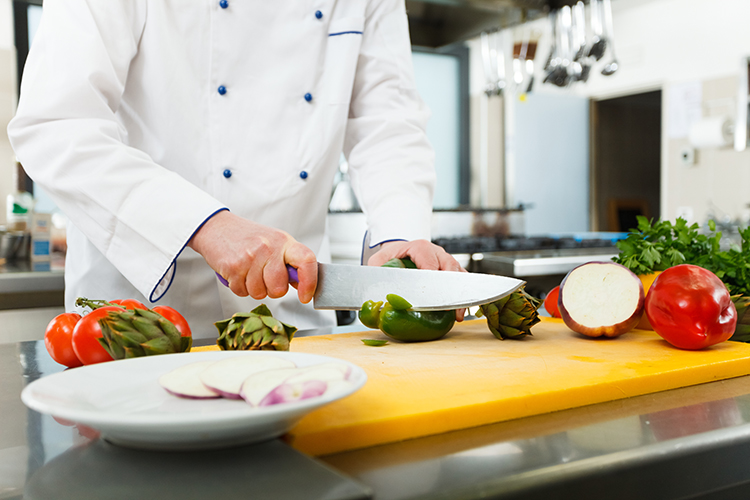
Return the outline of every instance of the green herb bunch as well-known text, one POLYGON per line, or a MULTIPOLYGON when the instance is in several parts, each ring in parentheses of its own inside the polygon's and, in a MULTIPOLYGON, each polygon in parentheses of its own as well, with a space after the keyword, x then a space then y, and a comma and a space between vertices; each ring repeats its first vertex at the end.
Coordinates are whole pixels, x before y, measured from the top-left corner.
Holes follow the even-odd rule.
POLYGON ((631 230, 625 240, 620 240, 616 244, 621 253, 612 260, 627 267, 637 275, 641 275, 664 270, 673 266, 686 263, 701 266, 713 272, 725 283, 731 294, 750 296, 750 227, 738 231, 741 237, 741 248, 732 247, 728 250, 721 250, 720 245, 722 233, 716 231, 716 224, 712 219, 708 223, 710 234, 700 234, 697 222, 689 226, 683 218, 678 218, 674 224, 669 221, 649 221, 646 217, 638 216, 638 229, 631 230))

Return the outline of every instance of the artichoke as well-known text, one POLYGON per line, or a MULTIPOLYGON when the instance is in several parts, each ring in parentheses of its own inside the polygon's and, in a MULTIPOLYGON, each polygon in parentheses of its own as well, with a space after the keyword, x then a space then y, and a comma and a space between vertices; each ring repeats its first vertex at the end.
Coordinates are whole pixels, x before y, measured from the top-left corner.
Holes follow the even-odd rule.
POLYGON ((273 317, 267 306, 262 304, 248 313, 236 313, 230 318, 214 323, 220 333, 216 344, 223 350, 271 350, 288 351, 292 339, 297 328, 281 322, 273 317))
POLYGON ((537 311, 543 302, 529 294, 522 288, 494 302, 483 305, 477 315, 486 317, 488 326, 495 337, 501 340, 508 339, 521 339, 531 334, 530 330, 532 326, 541 321, 537 311))
POLYGON ((115 359, 129 358, 172 353, 186 352, 190 350, 192 343, 192 338, 188 336, 183 337, 172 322, 152 310, 134 309, 135 310, 111 311, 106 316, 98 321, 102 331, 103 337, 98 339, 103 348, 115 359))

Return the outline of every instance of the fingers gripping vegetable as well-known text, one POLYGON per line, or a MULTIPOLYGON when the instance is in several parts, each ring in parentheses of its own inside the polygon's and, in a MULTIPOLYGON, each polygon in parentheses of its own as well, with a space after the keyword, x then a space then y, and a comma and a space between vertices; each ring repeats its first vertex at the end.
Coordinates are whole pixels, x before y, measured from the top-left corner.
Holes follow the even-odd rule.
POLYGON ((488 326, 493 335, 500 340, 509 339, 521 339, 531 334, 530 328, 541 321, 538 314, 538 309, 543 302, 529 294, 522 288, 509 295, 489 304, 482 305, 476 316, 486 316, 488 326))
POLYGON ((74 313, 63 313, 51 320, 46 329, 44 338, 45 346, 49 354, 56 362, 69 367, 77 367, 83 364, 73 349, 72 338, 74 328, 81 318, 80 314, 74 313))
POLYGON ((220 333, 216 344, 223 350, 271 350, 288 351, 289 347, 297 328, 281 322, 274 318, 266 305, 262 304, 248 313, 236 313, 230 318, 214 323, 220 333))
POLYGON ((367 327, 380 330, 388 336, 396 340, 407 342, 429 341, 439 339, 449 332, 455 322, 455 311, 410 311, 411 304, 400 296, 390 293, 384 306, 382 301, 366 301, 361 308, 359 315, 360 321, 367 327))
POLYGON ((684 264, 667 269, 656 278, 646 298, 646 312, 650 322, 657 334, 676 347, 693 350, 700 349, 728 340, 735 330, 737 319, 737 312, 729 292, 723 282, 711 271, 695 265, 684 264))

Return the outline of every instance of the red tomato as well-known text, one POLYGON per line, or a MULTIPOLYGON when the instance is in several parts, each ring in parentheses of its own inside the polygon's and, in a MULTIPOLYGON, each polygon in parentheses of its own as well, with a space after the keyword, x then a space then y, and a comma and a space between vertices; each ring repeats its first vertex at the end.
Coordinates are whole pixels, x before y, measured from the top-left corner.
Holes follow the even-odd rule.
POLYGON ((72 337, 75 326, 82 317, 76 313, 63 313, 51 320, 46 329, 44 337, 45 346, 51 357, 58 363, 68 367, 77 367, 83 365, 72 348, 72 337))
POLYGON ((73 349, 80 360, 86 365, 114 360, 99 343, 97 339, 103 337, 102 331, 98 321, 106 316, 111 311, 122 312, 122 308, 115 306, 106 306, 94 310, 81 318, 77 324, 73 332, 72 341, 73 349))
POLYGON ((178 311, 171 307, 160 305, 151 309, 161 315, 169 321, 172 322, 183 337, 191 337, 192 335, 191 330, 187 321, 178 311))
POLYGON ((134 299, 118 299, 110 301, 111 303, 121 305, 126 308, 132 310, 137 308, 146 310, 148 308, 141 302, 134 299))
POLYGON ((560 286, 558 285, 551 290, 547 295, 544 300, 544 307, 547 312, 553 317, 557 318, 561 318, 561 314, 558 307, 559 293, 560 286))
POLYGON ((655 332, 675 347, 692 350, 701 349, 728 340, 734 333, 737 321, 737 313, 729 292, 723 282, 713 273, 705 268, 688 264, 682 264, 663 271, 655 280, 646 297, 645 308, 648 319, 655 332))

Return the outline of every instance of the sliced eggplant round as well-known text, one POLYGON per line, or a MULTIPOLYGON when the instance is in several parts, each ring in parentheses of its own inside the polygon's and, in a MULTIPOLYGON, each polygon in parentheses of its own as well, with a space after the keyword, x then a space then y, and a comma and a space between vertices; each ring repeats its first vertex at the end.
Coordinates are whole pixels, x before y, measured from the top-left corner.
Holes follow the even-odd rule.
POLYGON ((214 361, 201 361, 182 366, 171 371, 163 375, 159 378, 159 384, 168 392, 176 396, 191 399, 210 399, 222 397, 221 395, 207 387, 200 379, 200 374, 211 365, 215 363, 214 361))
POLYGON ((641 281, 634 273, 624 266, 613 262, 591 262, 579 266, 569 272, 561 284, 558 305, 562 317, 566 325, 573 331, 591 337, 616 337, 633 329, 641 319, 644 309, 644 289, 641 281))
POLYGON ((225 398, 234 399, 241 399, 240 392, 244 380, 256 373, 283 368, 292 368, 296 366, 292 361, 278 357, 270 356, 235 356, 215 362, 205 369, 199 376, 202 383, 225 398))

